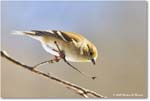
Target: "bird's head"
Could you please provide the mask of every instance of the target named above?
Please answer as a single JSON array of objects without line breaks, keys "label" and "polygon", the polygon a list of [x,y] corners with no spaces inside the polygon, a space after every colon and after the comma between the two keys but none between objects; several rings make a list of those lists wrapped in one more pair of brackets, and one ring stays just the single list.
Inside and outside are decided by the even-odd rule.
[{"label": "bird's head", "polygon": [[96,60],[98,55],[97,49],[95,45],[91,43],[89,43],[86,45],[85,46],[83,49],[83,53],[88,59],[89,60],[95,65],[96,64]]}]

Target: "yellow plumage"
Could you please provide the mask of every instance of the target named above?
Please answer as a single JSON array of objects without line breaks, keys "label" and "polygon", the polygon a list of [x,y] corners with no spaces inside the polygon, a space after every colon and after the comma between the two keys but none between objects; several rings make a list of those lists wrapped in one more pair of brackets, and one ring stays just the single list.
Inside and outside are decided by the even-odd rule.
[{"label": "yellow plumage", "polygon": [[68,32],[59,31],[55,30],[43,31],[33,30],[31,31],[20,31],[14,32],[14,34],[25,35],[29,36],[40,41],[42,45],[45,50],[53,55],[58,56],[59,56],[58,50],[56,44],[54,42],[56,41],[58,44],[61,50],[63,50],[65,54],[66,58],[67,61],[76,62],[88,62],[92,61],[94,64],[96,60],[98,55],[97,50],[95,45],[91,43],[91,42],[81,35],[76,33]]}]

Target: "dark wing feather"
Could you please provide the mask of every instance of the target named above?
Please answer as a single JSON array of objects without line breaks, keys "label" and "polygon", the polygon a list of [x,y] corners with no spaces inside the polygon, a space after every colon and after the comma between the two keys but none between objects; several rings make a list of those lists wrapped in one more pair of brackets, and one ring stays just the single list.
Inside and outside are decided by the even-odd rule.
[{"label": "dark wing feather", "polygon": [[65,41],[70,42],[73,40],[68,36],[64,33],[65,32],[55,30],[47,31],[31,30],[33,33],[34,31],[34,35],[39,36],[50,36],[55,37],[59,39]]}]

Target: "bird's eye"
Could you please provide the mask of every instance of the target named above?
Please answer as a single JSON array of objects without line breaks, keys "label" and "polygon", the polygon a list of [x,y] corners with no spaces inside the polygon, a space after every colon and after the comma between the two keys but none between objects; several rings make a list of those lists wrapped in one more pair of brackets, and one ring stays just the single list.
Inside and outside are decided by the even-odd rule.
[{"label": "bird's eye", "polygon": [[91,57],[93,54],[93,52],[90,52]]}]

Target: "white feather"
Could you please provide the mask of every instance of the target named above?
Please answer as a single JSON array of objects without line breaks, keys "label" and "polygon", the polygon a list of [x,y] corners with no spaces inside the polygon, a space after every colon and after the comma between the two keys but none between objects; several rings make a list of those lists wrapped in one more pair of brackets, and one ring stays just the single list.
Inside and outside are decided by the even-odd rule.
[{"label": "white feather", "polygon": [[24,35],[26,34],[22,31],[14,31],[10,34],[17,35]]},{"label": "white feather", "polygon": [[53,50],[52,49],[50,46],[43,43],[42,44],[43,48],[49,53],[55,55],[55,56],[59,56],[58,52],[57,52]]},{"label": "white feather", "polygon": [[33,36],[25,33],[35,33],[31,31],[14,31],[10,34],[17,35],[22,35],[30,37],[37,40],[41,41],[41,37],[37,36]]}]

